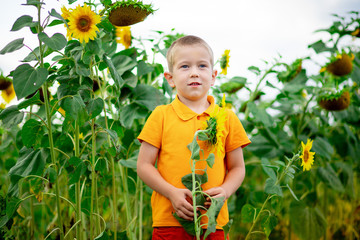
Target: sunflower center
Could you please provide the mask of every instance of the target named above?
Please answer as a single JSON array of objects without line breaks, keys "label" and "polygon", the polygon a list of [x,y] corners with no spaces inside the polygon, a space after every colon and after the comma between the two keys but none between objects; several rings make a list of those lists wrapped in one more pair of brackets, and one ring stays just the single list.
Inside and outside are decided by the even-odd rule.
[{"label": "sunflower center", "polygon": [[308,161],[309,157],[309,152],[306,150],[304,150],[303,157],[304,162],[306,163]]},{"label": "sunflower center", "polygon": [[91,19],[87,16],[83,16],[78,20],[77,24],[77,28],[81,31],[84,32],[88,32],[91,26]]}]

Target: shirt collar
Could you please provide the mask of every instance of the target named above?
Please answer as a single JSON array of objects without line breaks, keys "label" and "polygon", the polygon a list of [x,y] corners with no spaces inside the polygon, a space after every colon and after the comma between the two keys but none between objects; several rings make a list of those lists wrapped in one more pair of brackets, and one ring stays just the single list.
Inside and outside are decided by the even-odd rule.
[{"label": "shirt collar", "polygon": [[[194,117],[199,115],[201,114],[198,114],[192,110],[179,100],[178,95],[176,95],[176,97],[171,104],[178,117],[185,121],[189,120]],[[207,99],[210,104],[210,105],[204,112],[205,114],[210,115],[210,114],[213,110],[215,106],[215,102],[213,96],[208,95],[207,98]]]}]

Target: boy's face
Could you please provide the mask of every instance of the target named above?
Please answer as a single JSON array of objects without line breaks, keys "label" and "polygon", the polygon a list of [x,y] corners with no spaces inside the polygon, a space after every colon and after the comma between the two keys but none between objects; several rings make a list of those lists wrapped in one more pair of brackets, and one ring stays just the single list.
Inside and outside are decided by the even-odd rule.
[{"label": "boy's face", "polygon": [[174,49],[173,58],[173,68],[172,72],[165,72],[164,75],[171,87],[176,87],[179,99],[184,102],[189,101],[193,102],[207,98],[207,94],[211,86],[213,86],[217,72],[210,63],[211,56],[207,48],[201,45],[197,44],[196,45],[184,46],[179,46]]}]

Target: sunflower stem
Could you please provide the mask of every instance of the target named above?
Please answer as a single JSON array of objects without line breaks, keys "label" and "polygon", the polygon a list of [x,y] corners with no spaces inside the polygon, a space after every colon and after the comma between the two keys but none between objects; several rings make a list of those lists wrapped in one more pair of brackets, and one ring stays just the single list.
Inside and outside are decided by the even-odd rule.
[{"label": "sunflower stem", "polygon": [[[75,183],[75,188],[76,208],[76,220],[81,222],[82,221],[81,206],[81,193],[80,178],[79,181]],[[79,136],[79,124],[77,120],[75,123],[75,156],[79,158],[80,158]],[[82,224],[78,224],[80,225],[76,228],[76,232],[77,240],[81,240],[82,238]]]},{"label": "sunflower stem", "polygon": [[[92,138],[92,151],[91,170],[91,178],[92,176],[91,183],[91,197],[90,202],[91,200],[90,213],[90,239],[93,239],[94,233],[94,225],[93,227],[94,219],[93,215],[94,209],[94,196],[96,189],[96,179],[95,166],[96,146],[95,126],[95,119],[93,118],[91,122]],[[96,230],[95,233],[96,234],[97,234]]]},{"label": "sunflower stem", "polygon": [[[42,86],[43,93],[45,106],[47,125],[48,134],[51,160],[56,172],[55,185],[56,198],[57,214],[58,227],[60,232],[60,240],[64,239],[63,225],[62,220],[60,201],[59,177],[59,173],[58,166],[55,156],[53,137],[52,132],[52,128],[50,108],[50,103],[48,93],[48,83],[46,80],[45,82]],[[42,32],[41,19],[41,4],[37,5],[38,20],[37,31],[38,33]],[[41,68],[45,67],[44,66],[44,59],[42,43],[38,38],[39,43],[40,55],[40,61],[39,63]]]}]

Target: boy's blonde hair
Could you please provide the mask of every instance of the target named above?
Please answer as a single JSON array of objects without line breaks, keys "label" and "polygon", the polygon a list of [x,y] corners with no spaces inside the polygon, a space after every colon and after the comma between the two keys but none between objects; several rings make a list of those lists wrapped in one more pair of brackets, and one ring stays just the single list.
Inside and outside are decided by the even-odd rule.
[{"label": "boy's blonde hair", "polygon": [[177,47],[185,46],[189,46],[198,44],[203,46],[204,47],[209,51],[210,57],[210,61],[212,68],[214,64],[214,59],[213,52],[211,48],[204,40],[199,37],[191,35],[189,35],[180,38],[174,41],[171,45],[167,52],[166,56],[169,70],[171,72],[173,71],[174,57],[174,49]]}]

